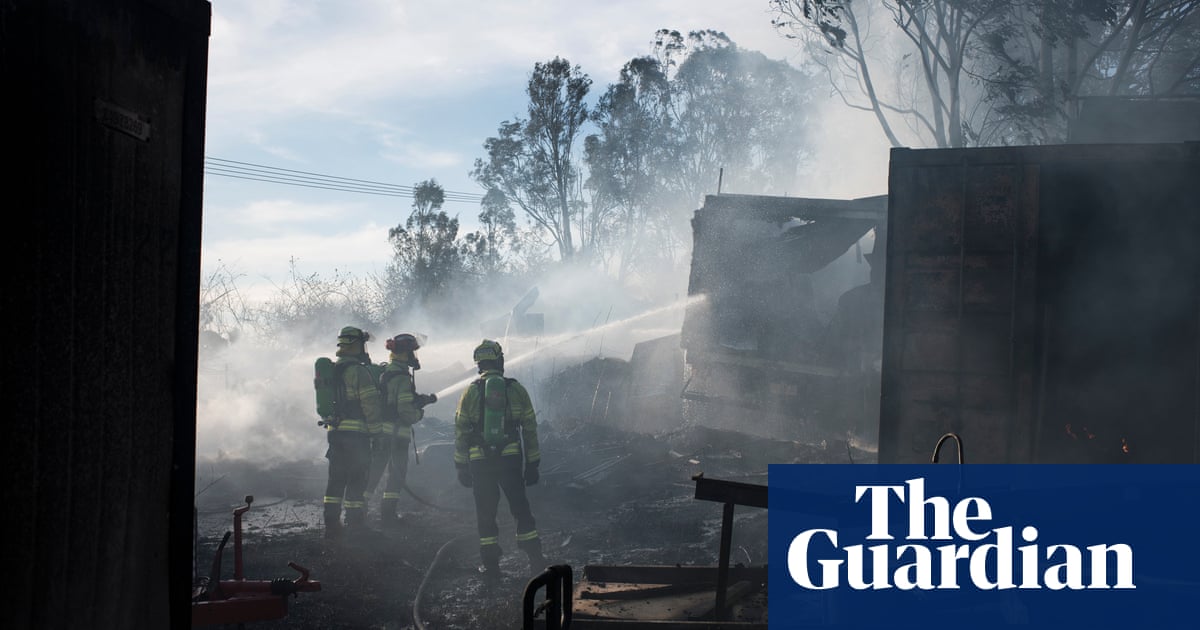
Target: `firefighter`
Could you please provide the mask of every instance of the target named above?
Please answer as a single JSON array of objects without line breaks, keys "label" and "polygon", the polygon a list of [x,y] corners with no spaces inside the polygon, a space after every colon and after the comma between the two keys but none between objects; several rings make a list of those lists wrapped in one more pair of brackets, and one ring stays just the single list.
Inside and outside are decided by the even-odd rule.
[{"label": "firefighter", "polygon": [[423,418],[423,407],[438,400],[434,394],[415,394],[414,371],[421,368],[415,352],[420,346],[415,335],[404,333],[387,340],[386,345],[390,352],[389,361],[380,379],[380,389],[384,399],[381,432],[372,439],[372,461],[369,486],[372,493],[386,471],[387,477],[380,506],[381,525],[386,528],[395,527],[399,521],[397,505],[401,490],[405,487],[408,462],[408,450],[412,440],[412,426]]},{"label": "firefighter", "polygon": [[353,326],[343,327],[338,336],[335,368],[340,375],[338,397],[338,417],[326,423],[328,445],[329,475],[324,500],[325,538],[338,538],[342,531],[341,512],[345,508],[345,526],[352,531],[365,529],[365,502],[364,493],[368,479],[371,450],[370,430],[380,423],[382,411],[381,397],[376,382],[366,365],[371,362],[365,350],[365,344],[370,338],[369,334]]},{"label": "firefighter", "polygon": [[473,489],[484,577],[493,582],[499,578],[499,563],[502,553],[498,538],[497,514],[501,491],[505,496],[516,523],[516,546],[527,554],[532,574],[542,571],[546,564],[525,488],[537,483],[540,458],[535,412],[528,392],[517,380],[503,377],[504,357],[500,343],[486,339],[474,349],[473,358],[481,378],[469,385],[460,398],[455,416],[455,447],[454,460],[460,485]]}]

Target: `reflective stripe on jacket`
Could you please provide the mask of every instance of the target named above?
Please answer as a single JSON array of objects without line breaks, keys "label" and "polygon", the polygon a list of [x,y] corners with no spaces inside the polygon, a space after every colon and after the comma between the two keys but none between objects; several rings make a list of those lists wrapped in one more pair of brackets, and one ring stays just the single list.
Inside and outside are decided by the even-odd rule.
[{"label": "reflective stripe on jacket", "polygon": [[344,400],[339,402],[339,407],[347,410],[344,417],[335,426],[327,425],[327,430],[334,431],[356,432],[368,434],[379,430],[382,413],[382,400],[377,386],[367,368],[358,357],[343,357],[338,358],[337,365],[346,365],[343,369]]},{"label": "reflective stripe on jacket", "polygon": [[[499,451],[502,456],[519,455],[521,451],[520,439],[524,441],[525,461],[529,463],[541,461],[537,432],[536,416],[531,399],[525,387],[515,380],[510,379],[507,383],[507,422],[513,425],[505,427],[512,437]],[[464,464],[471,460],[483,459],[486,455],[481,445],[482,437],[482,406],[479,381],[468,386],[460,398],[455,414],[455,447],[454,460],[456,464]],[[503,374],[498,371],[486,371],[480,377]]]},{"label": "reflective stripe on jacket", "polygon": [[385,420],[383,424],[383,433],[411,440],[412,434],[411,426],[423,418],[423,410],[416,408],[413,404],[415,397],[413,375],[406,364],[394,362],[390,362],[385,370],[386,388],[384,404],[395,410],[396,422]]}]

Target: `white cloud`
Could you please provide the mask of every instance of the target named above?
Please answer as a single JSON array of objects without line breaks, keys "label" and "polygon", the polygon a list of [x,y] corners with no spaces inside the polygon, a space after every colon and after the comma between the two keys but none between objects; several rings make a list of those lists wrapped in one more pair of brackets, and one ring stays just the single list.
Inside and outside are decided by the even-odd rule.
[{"label": "white cloud", "polygon": [[547,0],[519,2],[474,1],[446,3],[364,0],[338,3],[268,2],[225,3],[215,2],[210,47],[210,96],[218,108],[271,117],[292,110],[354,112],[388,100],[441,98],[469,93],[481,86],[502,86],[521,81],[535,62],[562,55],[602,82],[611,81],[630,57],[650,53],[653,34],[658,28],[723,30],[744,47],[757,49],[777,58],[794,54],[796,48],[773,31],[765,2],[754,3],[743,0],[690,0],[560,2]]},{"label": "white cloud", "polygon": [[[525,82],[534,63],[562,55],[594,78],[593,97],[598,96],[631,57],[650,53],[654,32],[661,27],[687,31],[709,28],[727,33],[739,46],[796,62],[800,49],[773,30],[766,0],[540,0],[443,3],[393,0],[322,2],[315,0],[214,0],[211,36],[207,151],[211,156],[407,186],[434,177],[449,191],[482,193],[466,173],[499,122],[523,114]],[[407,216],[411,200],[208,177],[205,194],[205,257],[242,260],[240,266],[254,276],[285,265],[293,255],[308,265],[328,264],[342,270],[381,269],[391,257],[385,227],[369,231],[354,225],[395,225]],[[820,154],[789,195],[842,197],[876,194],[886,189],[887,150],[873,122],[830,101],[824,107],[838,114],[823,123],[815,150]],[[446,206],[469,231],[478,206],[455,203]]]},{"label": "white cloud", "polygon": [[293,260],[299,273],[349,273],[359,277],[382,272],[391,257],[392,251],[387,239],[388,227],[372,222],[363,225],[325,231],[293,232],[271,236],[233,237],[206,243],[202,253],[202,264],[206,274],[219,263],[228,269],[277,284],[286,282]]},{"label": "white cloud", "polygon": [[416,168],[428,167],[437,168],[445,168],[463,164],[468,162],[464,156],[455,152],[429,148],[418,144],[408,144],[383,151],[380,156],[388,160],[407,167]]},{"label": "white cloud", "polygon": [[255,233],[266,231],[278,234],[282,232],[293,232],[303,230],[306,226],[348,216],[354,216],[361,207],[356,204],[307,204],[285,199],[253,201],[242,207],[223,209],[208,209],[213,218],[241,230],[252,229]]}]

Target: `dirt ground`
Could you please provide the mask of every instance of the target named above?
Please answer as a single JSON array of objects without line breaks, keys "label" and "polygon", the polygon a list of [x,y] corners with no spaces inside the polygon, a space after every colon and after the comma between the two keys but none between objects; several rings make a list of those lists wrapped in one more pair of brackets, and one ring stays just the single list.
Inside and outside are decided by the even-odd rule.
[{"label": "dirt ground", "polygon": [[[521,627],[521,594],[532,573],[523,554],[515,548],[513,520],[502,505],[500,516],[503,581],[495,588],[486,588],[479,576],[477,537],[470,491],[456,485],[448,427],[426,431],[419,464],[410,458],[409,490],[401,502],[402,527],[332,544],[322,539],[321,500],[326,469],[323,460],[261,469],[241,461],[201,462],[198,466],[196,573],[209,576],[218,542],[233,524],[232,511],[247,493],[259,493],[243,521],[244,578],[250,580],[298,577],[289,562],[308,568],[322,590],[291,598],[286,619],[245,624],[245,628],[334,629],[508,629]],[[572,566],[577,581],[585,565],[713,565],[717,564],[722,506],[694,498],[693,475],[766,485],[768,463],[844,463],[870,460],[874,455],[836,439],[805,443],[754,438],[735,433],[693,428],[656,436],[638,435],[587,424],[562,434],[547,429],[542,437],[542,479],[528,490],[548,561]],[[733,563],[762,566],[767,559],[767,511],[739,506],[734,514]],[[223,554],[222,578],[233,578],[232,540]],[[371,512],[371,525],[378,530],[377,514]]]}]

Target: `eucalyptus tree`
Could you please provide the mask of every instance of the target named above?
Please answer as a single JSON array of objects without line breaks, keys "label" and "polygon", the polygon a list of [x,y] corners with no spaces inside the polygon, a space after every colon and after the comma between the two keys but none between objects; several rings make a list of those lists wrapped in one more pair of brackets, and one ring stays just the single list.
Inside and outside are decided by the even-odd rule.
[{"label": "eucalyptus tree", "polygon": [[[872,112],[892,146],[906,145],[895,125],[899,119],[926,143],[941,147],[962,147],[979,132],[969,76],[982,68],[978,53],[982,35],[1001,20],[1011,0],[886,0],[864,3],[851,0],[770,0],[776,16],[772,22],[788,36],[804,39],[815,62],[821,64],[834,91],[848,106]],[[890,48],[890,55],[880,50]]]},{"label": "eucalyptus tree", "polygon": [[[638,261],[653,263],[658,245],[670,241],[669,229],[656,209],[663,204],[664,181],[673,166],[668,147],[671,141],[670,85],[659,61],[651,57],[640,57],[627,62],[621,71],[617,82],[609,86],[592,113],[599,131],[585,139],[585,159],[589,174],[587,185],[593,192],[593,201],[614,215],[619,278],[624,279]],[[592,212],[593,217],[600,217],[602,212]]]},{"label": "eucalyptus tree", "polygon": [[388,269],[388,289],[409,303],[427,304],[437,298],[446,296],[461,278],[463,262],[458,236],[459,222],[456,217],[451,217],[442,209],[445,199],[444,189],[433,178],[415,185],[411,212],[404,223],[389,229],[388,238],[393,247],[393,260]]},{"label": "eucalyptus tree", "polygon": [[996,111],[997,132],[991,135],[1003,142],[1037,143],[1062,141],[1082,99],[1091,96],[1167,97],[1185,95],[1200,95],[1200,0],[1134,0],[1112,1],[1088,0],[1030,0],[1014,3],[1011,18],[1004,28],[992,33],[986,43],[995,68],[991,75],[980,77],[990,106]]},{"label": "eucalyptus tree", "polygon": [[482,277],[493,277],[506,271],[512,264],[511,257],[519,253],[520,243],[514,212],[501,191],[492,188],[484,196],[481,202],[481,210],[478,216],[480,230],[466,234],[463,238],[465,261],[471,271]]},{"label": "eucalyptus tree", "polygon": [[658,266],[678,263],[690,242],[687,219],[707,194],[723,189],[730,192],[787,194],[808,156],[807,146],[813,83],[808,75],[782,61],[768,59],[759,52],[740,49],[725,34],[710,30],[683,34],[665,29],[656,33],[655,54],[631,60],[600,100],[593,117],[600,130],[587,141],[588,184],[616,208],[623,239],[622,272],[630,265]]},{"label": "eucalyptus tree", "polygon": [[552,61],[536,63],[526,87],[528,97],[527,118],[501,122],[496,136],[487,138],[483,144],[488,157],[476,160],[470,175],[487,189],[496,189],[523,211],[530,220],[548,235],[557,247],[561,260],[570,260],[576,253],[574,218],[583,210],[580,181],[581,175],[576,153],[583,129],[590,115],[586,100],[592,81],[578,66],[573,66],[565,59],[555,57]]},{"label": "eucalyptus tree", "polygon": [[873,3],[849,0],[770,0],[776,26],[785,36],[803,41],[813,60],[824,68],[830,85],[847,106],[872,112],[893,147],[907,144],[898,125],[906,126],[918,143],[941,147],[1061,141],[1082,97],[1097,95],[1174,95],[1200,92],[1200,0],[881,0]]},{"label": "eucalyptus tree", "polygon": [[[812,120],[810,107],[815,87],[808,74],[781,60],[771,60],[760,52],[742,49],[722,33],[714,31],[689,32],[686,57],[668,67],[671,87],[670,116],[677,174],[670,183],[691,204],[699,204],[706,193],[716,192],[718,187],[735,192],[785,194],[792,185],[807,154],[806,139]],[[677,32],[668,33],[670,41],[682,39]]]}]

